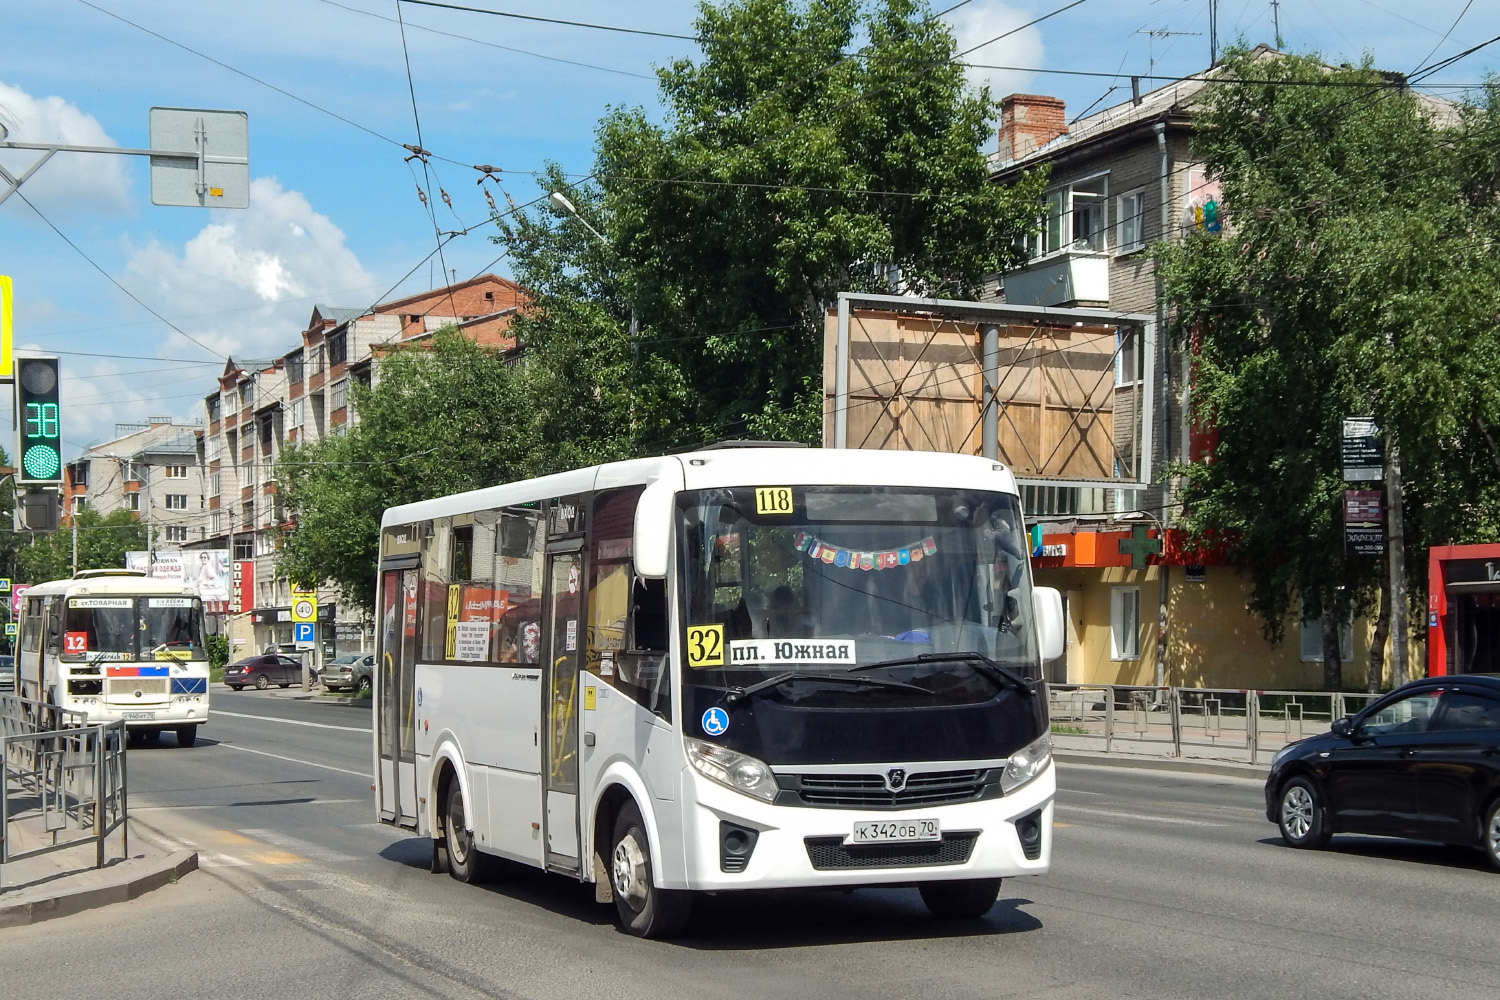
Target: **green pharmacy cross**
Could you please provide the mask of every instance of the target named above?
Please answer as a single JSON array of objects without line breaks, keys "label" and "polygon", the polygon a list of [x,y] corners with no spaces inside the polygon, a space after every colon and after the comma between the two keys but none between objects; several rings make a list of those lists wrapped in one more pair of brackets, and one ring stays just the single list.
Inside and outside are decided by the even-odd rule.
[{"label": "green pharmacy cross", "polygon": [[1160,554],[1162,550],[1162,543],[1160,539],[1148,538],[1148,529],[1140,525],[1136,525],[1131,530],[1130,538],[1118,540],[1118,553],[1131,557],[1131,569],[1143,569],[1148,567],[1148,556]]}]

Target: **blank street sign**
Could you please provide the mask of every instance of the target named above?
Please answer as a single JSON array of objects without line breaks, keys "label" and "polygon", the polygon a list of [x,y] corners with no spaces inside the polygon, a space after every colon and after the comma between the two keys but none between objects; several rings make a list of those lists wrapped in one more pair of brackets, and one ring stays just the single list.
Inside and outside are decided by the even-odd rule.
[{"label": "blank street sign", "polygon": [[150,148],[154,151],[195,154],[191,156],[151,156],[150,161],[151,196],[153,204],[169,206],[229,208],[247,208],[249,202],[248,125],[246,112],[153,107],[149,113]]}]

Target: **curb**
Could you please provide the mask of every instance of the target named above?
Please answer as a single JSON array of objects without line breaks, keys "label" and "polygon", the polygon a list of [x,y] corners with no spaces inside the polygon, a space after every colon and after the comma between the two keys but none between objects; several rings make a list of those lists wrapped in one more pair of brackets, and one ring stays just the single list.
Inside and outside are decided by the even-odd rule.
[{"label": "curb", "polygon": [[[100,878],[95,884],[81,885],[50,893],[45,885],[16,891],[23,897],[35,893],[34,898],[20,898],[8,903],[0,903],[0,927],[26,925],[132,899],[176,880],[199,867],[197,851],[182,850],[154,860],[132,859],[110,869],[98,870]],[[72,878],[86,878],[95,872],[86,872]]]},{"label": "curb", "polygon": [[1085,752],[1054,750],[1054,757],[1064,763],[1086,764],[1099,766],[1203,774],[1263,780],[1266,776],[1270,767],[1225,761],[1210,761],[1175,758],[1124,757],[1117,755],[1093,754]]}]

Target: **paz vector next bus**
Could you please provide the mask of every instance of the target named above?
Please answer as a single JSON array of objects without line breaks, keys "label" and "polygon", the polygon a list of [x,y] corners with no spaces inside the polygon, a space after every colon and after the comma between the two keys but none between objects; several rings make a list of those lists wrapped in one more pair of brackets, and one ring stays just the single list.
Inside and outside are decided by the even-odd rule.
[{"label": "paz vector next bus", "polygon": [[392,508],[382,518],[375,742],[379,818],[433,839],[434,867],[470,883],[517,862],[591,882],[632,934],[663,937],[686,927],[695,892],[784,887],[909,885],[939,917],[979,916],[994,905],[1002,878],[1048,871],[1055,783],[1040,662],[1061,653],[1062,605],[1056,590],[1033,588],[1016,483],[1004,465],[969,456],[781,447],[723,448],[605,465]]},{"label": "paz vector next bus", "polygon": [[31,586],[21,598],[16,660],[18,692],[22,697],[85,713],[89,725],[124,720],[128,733],[138,738],[155,738],[163,729],[173,730],[180,747],[194,745],[198,726],[209,721],[209,662],[205,644],[202,602],[194,586],[146,578],[143,573],[121,569],[82,571],[73,578]]}]

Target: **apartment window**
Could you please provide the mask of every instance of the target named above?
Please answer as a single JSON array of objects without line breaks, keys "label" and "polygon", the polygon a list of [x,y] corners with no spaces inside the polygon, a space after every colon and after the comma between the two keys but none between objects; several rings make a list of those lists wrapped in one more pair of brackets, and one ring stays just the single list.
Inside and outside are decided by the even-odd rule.
[{"label": "apartment window", "polygon": [[211,473],[209,479],[209,496],[219,496],[222,492],[222,477],[220,473]]},{"label": "apartment window", "polygon": [[1105,512],[1104,489],[1045,485],[1026,485],[1021,487],[1024,508],[1028,516],[1047,516],[1085,514],[1097,514]]},{"label": "apartment window", "polygon": [[165,498],[165,503],[166,509],[173,510],[188,510],[188,496],[184,494],[168,494]]},{"label": "apartment window", "polygon": [[1100,251],[1106,249],[1108,220],[1108,173],[1074,181],[1069,185],[1048,191],[1044,196],[1044,209],[1038,234],[1027,239],[1028,256],[1038,257],[1068,249]]},{"label": "apartment window", "polygon": [[75,496],[73,499],[73,505],[72,510],[75,515],[85,509],[87,505],[87,497],[83,496]]},{"label": "apartment window", "polygon": [[165,479],[186,479],[188,476],[188,466],[184,465],[169,465],[163,466]]},{"label": "apartment window", "polygon": [[284,364],[289,383],[301,383],[304,378],[303,370],[304,366],[304,358],[300,351],[285,358]]},{"label": "apartment window", "polygon": [[1120,387],[1134,385],[1143,381],[1144,354],[1139,348],[1140,330],[1133,328],[1122,327],[1116,329],[1115,386]]},{"label": "apartment window", "polygon": [[208,418],[211,422],[216,421],[220,419],[220,401],[216,395],[205,400],[205,404],[207,412]]},{"label": "apartment window", "polygon": [[248,560],[253,558],[253,539],[237,534],[234,541],[233,556],[234,560]]},{"label": "apartment window", "polygon": [[222,533],[222,517],[221,513],[216,511],[210,514],[210,533],[215,536]]},{"label": "apartment window", "polygon": [[140,511],[140,494],[135,492],[124,494],[124,509],[134,512]]},{"label": "apartment window", "polygon": [[81,461],[72,466],[70,474],[73,485],[84,487],[88,486],[89,474],[89,463],[86,461]]},{"label": "apartment window", "polygon": [[1145,206],[1144,191],[1139,190],[1121,195],[1116,201],[1116,215],[1117,221],[1116,244],[1118,252],[1123,253],[1138,249],[1144,246],[1144,216]]},{"label": "apartment window", "polygon": [[[1321,619],[1317,617],[1308,617],[1305,611],[1300,630],[1300,659],[1304,662],[1321,662],[1323,658],[1323,630]],[[1352,648],[1353,628],[1352,612],[1340,626],[1338,639],[1340,660],[1344,662],[1352,661]]]},{"label": "apartment window", "polygon": [[189,529],[185,526],[167,526],[165,529],[165,540],[169,542],[186,542],[188,539]]},{"label": "apartment window", "polygon": [[329,412],[345,408],[347,404],[348,379],[341,379],[331,385],[329,396]]},{"label": "apartment window", "polygon": [[342,332],[329,336],[327,343],[329,365],[335,365],[345,363],[347,359],[347,334]]},{"label": "apartment window", "polygon": [[288,425],[289,429],[300,429],[303,425],[304,418],[305,400],[302,396],[290,401]]},{"label": "apartment window", "polygon": [[241,408],[248,408],[253,405],[255,397],[255,390],[253,381],[246,380],[239,388],[239,399]]},{"label": "apartment window", "polygon": [[1140,589],[1136,587],[1116,587],[1111,589],[1111,660],[1139,660],[1140,630]]}]

